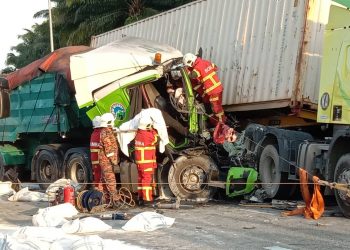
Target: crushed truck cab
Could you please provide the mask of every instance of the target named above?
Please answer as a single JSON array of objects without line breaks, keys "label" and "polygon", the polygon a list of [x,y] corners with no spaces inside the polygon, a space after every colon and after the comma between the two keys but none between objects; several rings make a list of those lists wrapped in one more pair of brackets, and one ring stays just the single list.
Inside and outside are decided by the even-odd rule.
[{"label": "crushed truck cab", "polygon": [[[60,178],[68,178],[80,183],[80,190],[87,189],[92,181],[92,173],[89,148],[89,142],[92,129],[91,121],[95,116],[110,112],[115,116],[115,128],[134,118],[142,109],[154,107],[160,110],[166,123],[170,142],[166,147],[165,153],[157,155],[157,171],[155,183],[158,183],[155,194],[162,198],[176,197],[183,199],[204,202],[213,196],[217,188],[225,184],[227,172],[232,162],[223,147],[214,143],[208,136],[207,119],[204,105],[196,100],[187,71],[182,66],[182,53],[169,46],[137,38],[128,37],[93,50],[87,47],[69,47],[60,49],[6,77],[1,83],[0,90],[2,106],[0,124],[1,131],[0,164],[2,178],[9,169],[23,170],[28,175],[22,175],[37,181],[44,187]],[[137,168],[133,158],[133,146],[129,145],[130,157],[121,154],[119,167],[114,170],[120,177],[120,186],[127,187],[133,192],[137,192]],[[173,93],[168,91],[169,87],[174,88]]]}]

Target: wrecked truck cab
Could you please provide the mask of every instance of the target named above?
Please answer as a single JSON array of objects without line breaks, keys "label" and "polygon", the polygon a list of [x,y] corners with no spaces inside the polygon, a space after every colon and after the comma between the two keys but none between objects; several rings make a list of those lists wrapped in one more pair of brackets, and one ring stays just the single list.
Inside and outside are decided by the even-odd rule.
[{"label": "wrecked truck cab", "polygon": [[[210,157],[205,140],[199,136],[205,128],[205,122],[203,112],[200,104],[196,102],[191,83],[185,69],[181,67],[182,53],[174,48],[142,39],[128,37],[110,44],[82,54],[72,56],[70,65],[72,78],[76,89],[76,99],[80,108],[86,108],[88,116],[92,119],[97,115],[109,112],[115,116],[115,126],[118,127],[123,123],[130,120],[143,109],[152,107],[160,109],[167,125],[170,142],[167,146],[166,153],[157,156],[158,167],[156,181],[159,185],[156,194],[164,199],[175,196],[183,199],[204,202],[211,198],[215,192],[215,188],[207,184],[212,180],[217,180],[219,175],[218,167],[214,160]],[[126,158],[121,160],[120,172],[121,185],[127,187],[133,192],[137,192],[137,186],[129,183],[137,183],[137,169],[132,157]],[[170,83],[176,89],[181,88],[183,97],[182,104],[178,105],[176,98],[166,90]]]}]

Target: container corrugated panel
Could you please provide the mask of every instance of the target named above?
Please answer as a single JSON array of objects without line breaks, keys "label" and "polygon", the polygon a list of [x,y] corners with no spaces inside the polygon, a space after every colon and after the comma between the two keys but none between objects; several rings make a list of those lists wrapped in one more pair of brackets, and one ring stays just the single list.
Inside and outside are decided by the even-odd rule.
[{"label": "container corrugated panel", "polygon": [[302,101],[312,104],[317,104],[323,34],[324,29],[327,18],[330,1],[326,0],[203,0],[194,2],[103,34],[93,37],[91,43],[92,47],[99,47],[108,43],[126,36],[135,36],[168,44],[185,53],[189,52],[196,53],[201,46],[203,50],[203,58],[213,61],[219,68],[219,75],[224,86],[223,104],[226,105],[226,110],[245,110],[282,107],[290,105],[297,105]]}]

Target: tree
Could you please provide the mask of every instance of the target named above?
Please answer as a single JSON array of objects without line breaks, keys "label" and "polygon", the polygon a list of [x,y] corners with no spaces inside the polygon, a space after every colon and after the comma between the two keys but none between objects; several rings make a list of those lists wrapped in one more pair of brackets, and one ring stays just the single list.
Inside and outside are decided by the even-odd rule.
[{"label": "tree", "polygon": [[49,28],[47,21],[41,24],[36,24],[32,26],[32,29],[25,29],[26,33],[17,37],[23,41],[15,46],[11,47],[11,52],[7,54],[6,65],[11,66],[15,68],[20,68],[30,63],[35,60],[40,58],[46,55],[50,52],[49,44]]},{"label": "tree", "polygon": [[[187,3],[194,0],[50,0],[54,2],[52,11],[54,42],[54,48],[59,48],[71,45],[89,45],[91,36],[97,35],[130,23],[134,22],[161,12]],[[11,53],[8,53],[6,64],[18,68],[22,67],[33,61],[42,57],[50,52],[48,10],[41,10],[34,15],[34,17],[47,19],[41,24],[35,24],[31,29],[27,29],[24,35],[18,36],[24,41],[11,48]]]}]

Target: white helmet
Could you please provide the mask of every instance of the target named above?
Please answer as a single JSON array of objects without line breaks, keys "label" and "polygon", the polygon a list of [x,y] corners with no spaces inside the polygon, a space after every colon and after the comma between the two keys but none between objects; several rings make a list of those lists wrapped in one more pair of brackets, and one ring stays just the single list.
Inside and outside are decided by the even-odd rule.
[{"label": "white helmet", "polygon": [[101,116],[101,120],[100,127],[110,127],[108,126],[112,127],[113,125],[113,123],[115,119],[112,113],[106,113]]},{"label": "white helmet", "polygon": [[184,65],[189,67],[193,67],[193,65],[196,59],[197,59],[197,55],[196,57],[195,55],[191,53],[188,53],[184,55],[183,59],[183,63]]},{"label": "white helmet", "polygon": [[149,116],[142,116],[139,121],[139,123],[138,128],[143,130],[147,130],[152,128],[153,122],[152,118]]},{"label": "white helmet", "polygon": [[92,121],[93,128],[99,128],[101,123],[101,116],[95,116]]}]

